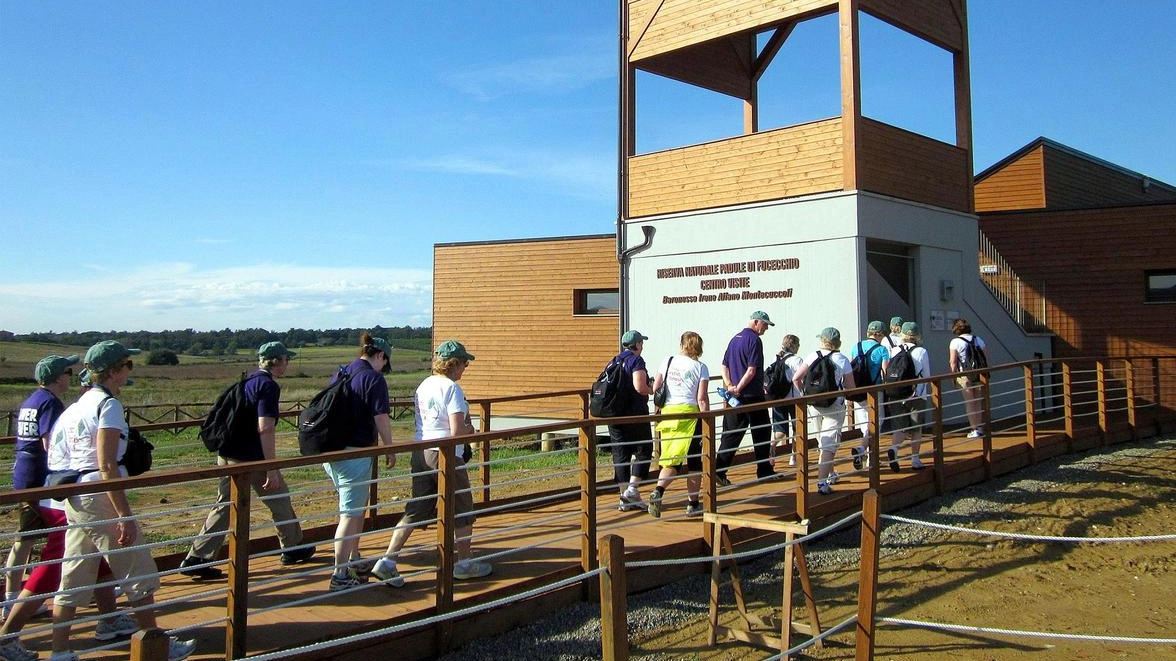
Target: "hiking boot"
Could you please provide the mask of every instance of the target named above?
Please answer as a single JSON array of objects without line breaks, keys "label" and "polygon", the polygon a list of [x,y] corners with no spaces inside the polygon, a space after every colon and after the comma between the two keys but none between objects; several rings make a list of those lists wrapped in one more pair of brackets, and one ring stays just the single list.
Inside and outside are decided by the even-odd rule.
[{"label": "hiking boot", "polygon": [[663,494],[655,490],[650,496],[647,507],[648,513],[655,518],[661,518]]},{"label": "hiking boot", "polygon": [[897,456],[897,451],[893,448],[887,450],[887,456],[889,464],[889,468],[894,472],[900,472],[900,467]]},{"label": "hiking boot", "polygon": [[492,566],[488,563],[470,559],[456,562],[454,568],[453,577],[458,580],[466,580],[480,578],[490,575],[492,572]]},{"label": "hiking boot", "polygon": [[196,645],[196,640],[189,640],[181,641],[171,635],[169,638],[168,661],[181,661],[189,656],[194,652]]},{"label": "hiking boot", "polygon": [[618,510],[624,512],[638,510],[645,510],[647,507],[646,503],[642,501],[639,495],[636,491],[627,491],[621,495],[619,501]]},{"label": "hiking boot", "polygon": [[199,566],[206,565],[212,561],[190,556],[184,558],[180,565],[180,573],[191,578],[198,581],[205,580],[215,580],[223,578],[225,575],[221,569],[211,566]]},{"label": "hiking boot", "polygon": [[703,508],[701,503],[688,503],[686,509],[686,517],[701,517],[704,512]]},{"label": "hiking boot", "polygon": [[833,490],[828,481],[823,480],[818,482],[818,492],[823,495],[829,495],[833,493]]},{"label": "hiking boot", "polygon": [[24,647],[19,638],[13,638],[0,644],[0,660],[5,661],[37,661],[38,657],[37,653],[31,651]]},{"label": "hiking boot", "polygon": [[390,587],[399,588],[405,586],[405,581],[398,571],[396,563],[386,559],[382,559],[373,566],[370,574],[379,581]]},{"label": "hiking boot", "polygon": [[983,437],[984,434],[982,429],[976,428],[978,429],[973,429],[968,433],[967,438],[972,439]]},{"label": "hiking boot", "polygon": [[280,564],[285,566],[301,564],[307,562],[314,554],[316,550],[314,546],[304,546],[291,549],[287,551],[283,551],[280,556]]},{"label": "hiking boot", "polygon": [[135,633],[139,630],[139,626],[136,620],[125,613],[120,612],[114,616],[100,620],[95,630],[94,636],[96,640],[103,641],[111,640],[123,636],[127,636]]},{"label": "hiking boot", "polygon": [[852,448],[850,449],[852,460],[852,464],[855,471],[860,471],[863,466],[863,461],[862,456],[864,453],[857,448]]},{"label": "hiking boot", "polygon": [[329,591],[334,592],[348,590],[362,586],[367,582],[367,577],[358,575],[354,570],[348,569],[344,575],[332,574],[329,585]]},{"label": "hiking boot", "polygon": [[835,485],[838,481],[840,477],[838,473],[834,471],[829,474],[826,480],[830,486]]},{"label": "hiking boot", "polygon": [[731,485],[730,481],[725,474],[717,474],[715,478],[715,483],[717,487],[727,487]]},{"label": "hiking boot", "polygon": [[351,568],[359,577],[366,577],[370,575],[373,568],[380,558],[380,557],[367,559],[359,558],[353,560],[351,564]]}]

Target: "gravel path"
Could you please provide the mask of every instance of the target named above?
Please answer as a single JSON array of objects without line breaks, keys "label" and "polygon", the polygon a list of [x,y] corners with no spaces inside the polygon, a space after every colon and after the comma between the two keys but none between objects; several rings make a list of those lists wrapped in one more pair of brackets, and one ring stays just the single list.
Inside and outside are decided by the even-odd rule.
[{"label": "gravel path", "polygon": [[[960,524],[979,519],[998,518],[1010,509],[1006,505],[1024,502],[1027,494],[1049,491],[1057,485],[1086,482],[1108,465],[1126,460],[1137,461],[1176,447],[1176,436],[1137,444],[1127,444],[1083,455],[1061,456],[990,481],[935,498],[902,511],[902,516],[945,524]],[[526,659],[530,661],[575,661],[600,658],[599,606],[583,602],[505,634],[482,640],[439,658],[445,661],[498,661],[502,659]],[[700,574],[663,587],[629,597],[629,629],[634,633],[671,628],[705,617],[710,576]],[[856,525],[816,540],[806,547],[806,557],[811,568],[859,564],[859,531]],[[885,524],[882,536],[882,554],[898,553],[909,547],[919,546],[946,534],[926,527],[892,522]],[[741,566],[744,583],[769,585],[779,581],[780,563],[778,553]],[[669,661],[670,656],[656,654],[637,657],[643,661]]]}]

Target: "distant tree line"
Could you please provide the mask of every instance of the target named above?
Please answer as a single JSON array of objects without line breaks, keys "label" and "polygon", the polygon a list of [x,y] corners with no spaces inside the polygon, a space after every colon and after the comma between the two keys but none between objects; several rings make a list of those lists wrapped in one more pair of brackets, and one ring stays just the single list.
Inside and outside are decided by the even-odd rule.
[{"label": "distant tree line", "polygon": [[405,345],[420,345],[428,347],[432,337],[432,327],[376,327],[368,329],[351,328],[322,330],[292,329],[280,332],[257,328],[234,330],[228,328],[217,331],[198,331],[191,329],[154,332],[148,331],[124,332],[55,332],[20,334],[0,333],[0,341],[34,342],[80,346],[89,346],[102,340],[113,339],[125,345],[164,355],[168,352],[191,355],[234,355],[241,351],[250,351],[269,341],[279,341],[291,348],[310,346],[358,346],[360,333],[367,330],[374,336],[386,338],[395,345],[397,340],[418,340]]}]

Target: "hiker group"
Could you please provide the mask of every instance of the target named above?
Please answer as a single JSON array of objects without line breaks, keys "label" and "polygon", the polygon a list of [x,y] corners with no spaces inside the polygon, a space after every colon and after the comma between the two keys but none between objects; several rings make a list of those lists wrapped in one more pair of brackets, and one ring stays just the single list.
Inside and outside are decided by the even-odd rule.
[{"label": "hiker group", "polygon": [[[901,471],[900,452],[909,445],[911,469],[924,469],[920,451],[930,389],[928,383],[916,380],[932,375],[930,357],[923,345],[918,323],[893,316],[888,329],[881,321],[870,321],[864,338],[844,355],[840,330],[827,326],[816,336],[817,348],[802,357],[799,337],[786,333],[774,361],[765,363],[762,338],[774,324],[765,311],[754,311],[746,325],[729,340],[721,362],[722,385],[714,389],[725,409],[716,456],[716,486],[730,486],[728,473],[746,433],[750,430],[757,481],[776,478],[775,464],[786,456],[789,467],[797,463],[794,448],[796,406],[785,401],[802,396],[826,395],[809,400],[806,411],[809,433],[817,438],[818,455],[817,490],[830,495],[838,479],[834,460],[846,422],[847,408],[853,411],[854,426],[862,433],[860,444],[849,449],[855,471],[870,463],[869,400],[864,392],[847,396],[840,391],[887,383],[875,399],[882,431],[892,434],[886,454],[890,470]],[[701,516],[699,493],[702,465],[702,421],[688,417],[658,421],[654,427],[642,422],[609,424],[609,444],[621,511],[644,510],[660,518],[666,503],[665,490],[677,475],[686,475],[686,516]],[[607,417],[648,415],[651,395],[655,411],[665,414],[693,414],[710,408],[709,368],[701,360],[704,339],[692,330],[681,334],[678,353],[666,357],[652,378],[642,353],[647,336],[631,329],[621,336],[621,351],[611,359],[591,389],[592,415]],[[956,319],[948,354],[951,373],[968,372],[987,367],[985,342],[974,335],[967,319]],[[983,435],[979,379],[974,373],[957,376],[970,427],[969,439]],[[784,399],[783,405],[750,410],[750,405]],[[661,468],[653,482],[648,479],[654,462]],[[641,487],[654,483],[646,501],[641,495]]]},{"label": "hiker group", "polygon": [[[153,599],[161,578],[125,493],[119,489],[20,504],[20,527],[6,563],[4,620],[0,628],[0,661],[36,661],[38,655],[24,647],[18,634],[51,595],[53,599],[52,661],[77,661],[69,639],[77,608],[94,601],[100,614],[93,636],[103,642],[156,626]],[[151,447],[129,426],[119,396],[128,384],[138,351],[109,340],[93,345],[84,357],[51,355],[38,362],[34,371],[38,387],[20,406],[13,489],[110,480],[135,474],[149,467]],[[438,447],[412,452],[412,496],[383,556],[364,559],[358,551],[374,459],[365,457],[325,461],[322,467],[339,494],[338,522],[333,541],[334,565],[328,589],[335,592],[358,587],[373,579],[395,588],[405,585],[395,560],[412,531],[436,519]],[[389,391],[384,377],[391,369],[392,346],[385,340],[363,332],[357,359],[340,368],[300,416],[300,449],[305,454],[392,444]],[[280,384],[295,353],[279,342],[266,342],[257,351],[258,367],[219,396],[199,435],[221,466],[276,458],[275,426],[279,417]],[[468,403],[458,381],[474,357],[459,341],[447,340],[434,351],[430,374],[415,391],[416,440],[431,440],[473,433]],[[315,556],[315,546],[306,542],[280,471],[251,472],[251,485],[270,512],[278,532],[281,565],[300,565]],[[216,564],[229,526],[231,478],[221,477],[215,502],[180,566],[180,573],[200,582],[225,578]],[[475,579],[492,573],[491,564],[471,558],[470,539],[474,516],[466,464],[471,454],[468,445],[458,455],[454,579]],[[168,661],[180,661],[194,652],[195,641],[169,637]],[[67,408],[60,399],[70,389],[74,367],[84,362],[79,399]],[[130,614],[116,610],[115,583],[131,607]],[[44,539],[39,563],[29,564],[34,546]],[[397,463],[392,452],[384,459],[389,469]]]}]

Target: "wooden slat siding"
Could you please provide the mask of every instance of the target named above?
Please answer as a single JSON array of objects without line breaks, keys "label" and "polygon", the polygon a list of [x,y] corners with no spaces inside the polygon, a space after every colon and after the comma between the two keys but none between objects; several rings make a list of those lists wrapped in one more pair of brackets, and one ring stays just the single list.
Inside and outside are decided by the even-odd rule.
[{"label": "wooden slat siding", "polygon": [[859,5],[861,9],[882,20],[945,49],[958,52],[964,44],[961,25],[952,6],[954,0],[860,0]]},{"label": "wooden slat siding", "polygon": [[970,211],[968,152],[960,148],[883,123],[863,117],[859,133],[858,188],[899,198],[965,212]]},{"label": "wooden slat siding", "polygon": [[841,190],[841,148],[840,119],[834,118],[801,125],[635,157],[629,159],[629,216],[635,217],[716,207]]},{"label": "wooden slat siding", "polygon": [[645,71],[741,99],[749,99],[752,93],[752,76],[747,56],[741,56],[737,49],[747,40],[741,37],[733,37],[695,46],[687,51],[664,54],[641,62],[639,68]]},{"label": "wooden slat siding", "polygon": [[1152,186],[1145,192],[1139,178],[1069,153],[1046,147],[1044,149],[1044,164],[1046,209],[1070,209],[1171,201],[1176,200],[1170,189],[1159,186]]},{"label": "wooden slat siding", "polygon": [[[451,338],[460,339],[477,358],[461,380],[468,397],[489,397],[562,390],[580,382],[587,388],[607,360],[616,353],[619,335],[617,316],[572,316],[574,289],[616,289],[620,280],[613,237],[590,237],[521,242],[436,246],[434,250],[433,321],[435,343]],[[532,402],[495,404],[493,414],[522,414],[538,406]],[[540,402],[543,408],[580,406],[579,397]]]},{"label": "wooden slat siding", "polygon": [[1176,225],[1176,204],[1155,205],[1089,210],[989,214],[980,216],[980,227],[1013,268],[1029,282],[1043,282],[1050,305],[1046,320],[1055,336],[1053,350],[1055,356],[1121,355],[1126,356],[1170,353],[1176,344],[1176,304],[1148,304],[1144,302],[1144,270],[1173,267],[1176,262],[1176,237],[1170,229]]},{"label": "wooden slat siding", "polygon": [[1045,208],[1046,202],[1043,147],[1038,147],[996,172],[977,182],[974,187],[975,208],[977,213],[998,211]]},{"label": "wooden slat siding", "polygon": [[[797,17],[813,16],[834,11],[838,5],[835,0],[634,0],[629,4],[630,12],[629,27],[631,38],[638,42],[630,45],[630,61],[636,63],[644,59],[722,37],[750,31],[757,31]],[[641,32],[649,21],[648,17],[655,9],[657,13],[643,37]]]}]

